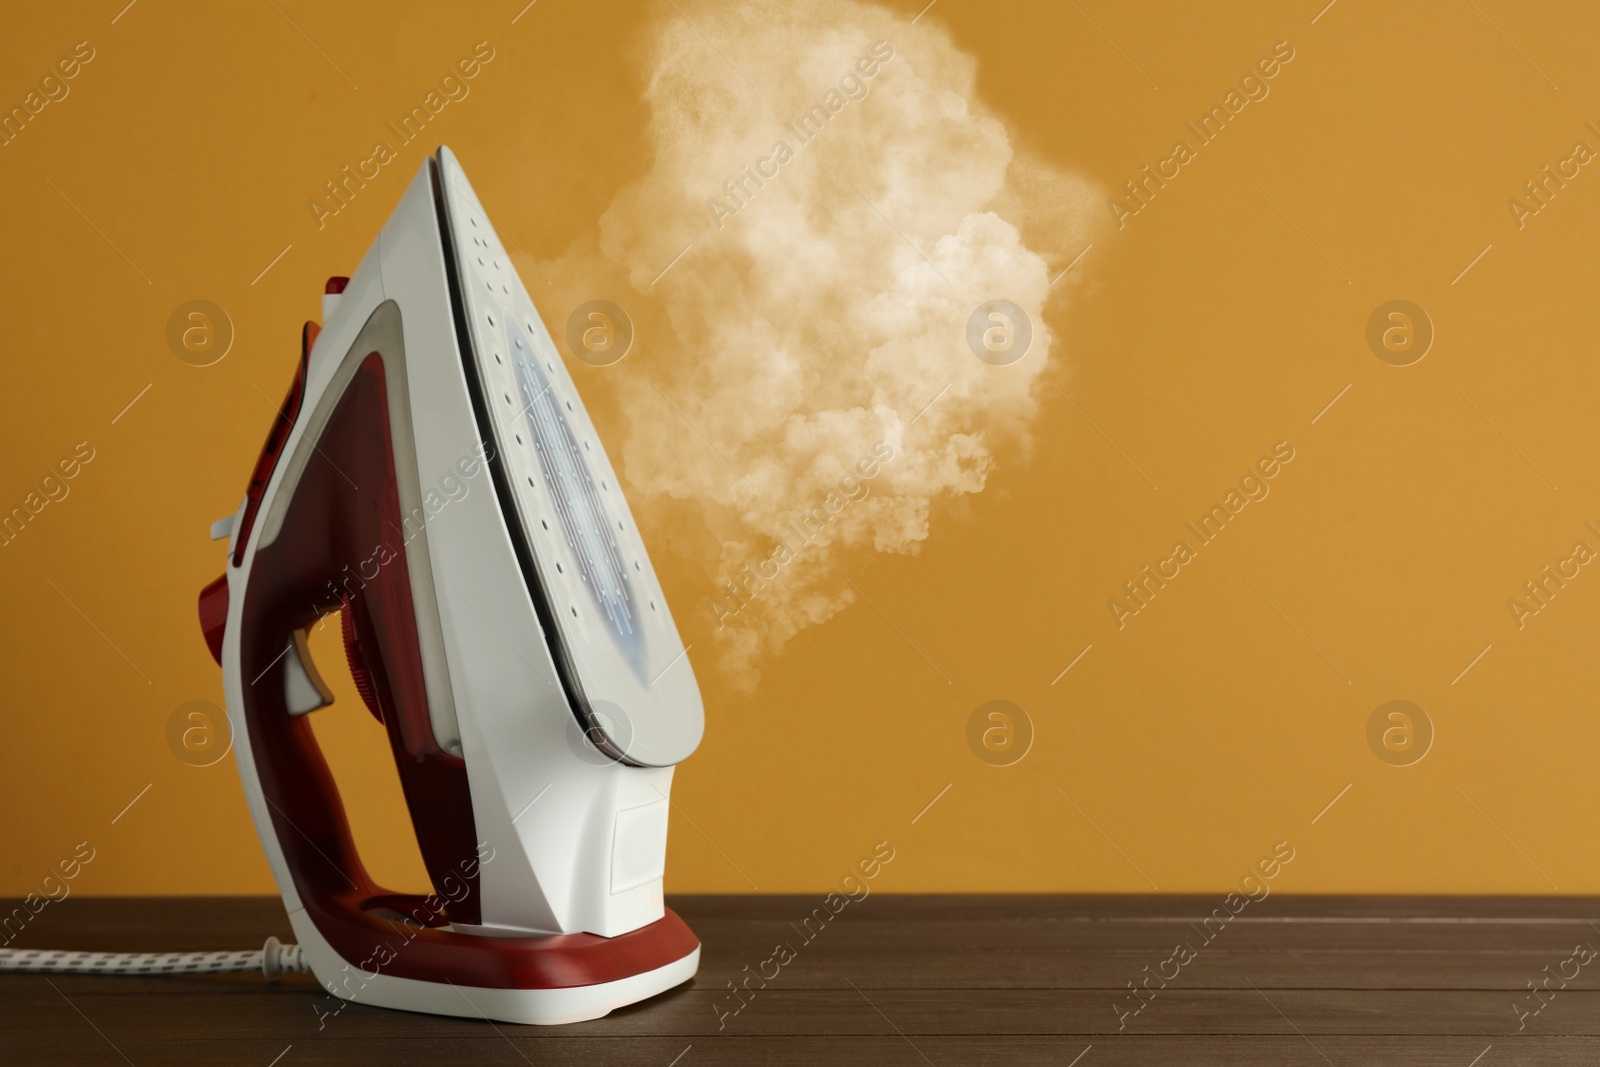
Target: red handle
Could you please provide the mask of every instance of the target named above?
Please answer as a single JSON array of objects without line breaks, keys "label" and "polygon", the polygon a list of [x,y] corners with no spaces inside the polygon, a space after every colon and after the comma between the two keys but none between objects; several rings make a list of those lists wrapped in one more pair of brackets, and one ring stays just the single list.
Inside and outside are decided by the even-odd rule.
[{"label": "red handle", "polygon": [[[312,626],[330,610],[341,610],[353,672],[362,696],[386,728],[425,865],[454,922],[479,923],[477,843],[465,763],[439,747],[432,732],[417,629],[395,474],[383,356],[375,351],[362,361],[332,410],[287,500],[275,538],[255,553],[244,594],[239,647],[244,713],[266,800],[302,898],[331,911],[361,914],[364,902],[385,892],[371,882],[354,848],[337,789],[305,717],[288,713],[285,684],[286,650],[296,631]],[[258,462],[237,546],[242,554],[264,490],[294,425],[282,416],[300,418],[309,353],[317,328],[307,325],[296,384]]]}]

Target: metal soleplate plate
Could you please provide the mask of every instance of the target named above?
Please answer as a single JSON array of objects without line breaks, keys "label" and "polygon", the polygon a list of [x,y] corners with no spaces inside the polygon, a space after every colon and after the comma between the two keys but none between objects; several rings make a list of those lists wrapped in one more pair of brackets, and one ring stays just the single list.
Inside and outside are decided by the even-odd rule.
[{"label": "metal soleplate plate", "polygon": [[435,163],[449,263],[459,290],[462,343],[470,346],[468,374],[477,376],[481,428],[495,442],[492,469],[513,539],[522,538],[524,570],[567,695],[590,740],[609,755],[640,766],[670,766],[689,756],[703,732],[703,707],[693,671],[616,475],[563,361],[479,201],[451,151],[441,147]]}]

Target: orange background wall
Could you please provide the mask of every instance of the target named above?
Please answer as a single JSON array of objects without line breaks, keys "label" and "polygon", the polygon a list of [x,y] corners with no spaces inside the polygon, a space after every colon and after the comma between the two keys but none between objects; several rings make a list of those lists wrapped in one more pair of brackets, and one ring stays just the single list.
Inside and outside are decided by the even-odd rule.
[{"label": "orange background wall", "polygon": [[[1507,602],[1581,541],[1600,550],[1600,363],[1594,358],[1600,181],[1586,166],[1520,227],[1507,202],[1581,140],[1600,149],[1600,78],[1590,56],[1600,17],[1578,4],[1231,4],[1142,12],[1105,2],[980,5],[944,0],[918,20],[978,60],[977,99],[1031,152],[1116,194],[1280,40],[1296,55],[1256,103],[1120,229],[1099,203],[1089,241],[1044,251],[1056,272],[1092,244],[1044,309],[1055,343],[1037,387],[1031,446],[1002,449],[984,492],[937,505],[919,556],[856,553],[835,562],[866,600],[792,639],[747,692],[719,671],[702,565],[709,533],[686,522],[644,530],[706,693],[707,737],[675,781],[668,891],[822,890],[881,839],[898,852],[881,885],[893,891],[1223,891],[1285,839],[1296,851],[1276,888],[1303,891],[1600,893],[1596,624],[1600,582],[1586,566],[1521,627]],[[587,238],[615,194],[648,167],[645,41],[681,14],[662,3],[441,5],[185,4],[112,2],[7,9],[0,38],[0,103],[9,108],[82,39],[96,56],[0,156],[5,204],[0,505],[10,509],[83,440],[94,457],[0,556],[6,737],[0,751],[0,893],[27,893],[82,840],[96,848],[78,893],[255,893],[272,889],[230,761],[192,767],[168,745],[174,709],[222,695],[195,621],[195,593],[223,567],[206,527],[237,504],[326,276],[350,272],[434,142],[452,145],[493,217],[521,249],[523,278]],[[419,880],[387,758],[345,678],[317,728],[350,792],[358,836],[379,878]],[[478,40],[497,50],[464,100],[320,231],[304,203]],[[1120,629],[1106,603],[1282,440],[1295,455],[1225,532]],[[172,309],[195,298],[224,307],[237,334],[227,358],[201,369],[175,359],[164,337]],[[1395,298],[1423,308],[1437,334],[1424,360],[1397,368],[1368,348],[1368,316]],[[996,698],[1016,703],[1032,723],[1033,747],[1010,767],[980,761],[967,741],[973,709]],[[1413,701],[1432,723],[1432,747],[1412,765],[1369,744],[1369,719],[1387,700]],[[624,430],[594,368],[573,367],[608,439]],[[677,4],[715,39],[715,5]],[[571,308],[540,304],[556,336]]]}]

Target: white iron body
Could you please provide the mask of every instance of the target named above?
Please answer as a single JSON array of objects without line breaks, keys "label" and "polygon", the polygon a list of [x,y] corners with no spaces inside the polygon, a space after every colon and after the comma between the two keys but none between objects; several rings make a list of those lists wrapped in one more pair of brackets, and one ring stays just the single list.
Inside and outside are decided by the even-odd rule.
[{"label": "white iron body", "polygon": [[[238,565],[227,568],[228,608],[221,658],[237,762],[253,818],[298,938],[318,980],[331,994],[365,1004],[524,1023],[555,1023],[591,1019],[684,982],[697,971],[698,949],[653,969],[602,983],[554,988],[511,988],[401,977],[335,950],[303,905],[262,785],[244,712],[246,687],[239,646],[246,596],[259,550],[273,541],[298,478],[315,463],[322,423],[358,364],[374,350],[383,354],[396,482],[403,515],[420,508],[427,519],[406,529],[406,552],[430,722],[439,745],[464,760],[478,845],[479,923],[451,923],[454,933],[486,938],[524,938],[584,932],[610,939],[660,921],[672,767],[698,743],[702,720],[698,689],[663,596],[603,451],[595,467],[624,518],[613,518],[616,558],[633,561],[633,603],[652,605],[630,621],[633,670],[611,663],[599,633],[605,621],[570,565],[554,570],[536,543],[551,610],[571,614],[566,668],[541,620],[516,543],[518,524],[492,482],[487,453],[513,478],[530,459],[492,436],[473,404],[470,354],[462,353],[457,311],[472,319],[481,360],[498,359],[499,341],[481,326],[497,319],[524,324],[535,358],[548,366],[550,399],[567,407],[574,441],[597,441],[565,366],[452,155],[444,148],[419,173],[342,293],[324,298],[324,325],[310,352],[302,404],[261,499]],[[676,728],[664,738],[604,721],[590,734],[611,756],[588,743],[562,669],[586,686],[595,703],[637,720],[669,705]],[[329,699],[300,639],[287,645],[281,679],[291,714],[312,713]],[[453,306],[446,243],[451,237],[465,308]],[[454,220],[441,237],[440,182]],[[363,576],[381,563],[350,559],[350,571]],[[529,496],[528,514],[550,505]],[[246,508],[228,526],[237,538]],[[499,387],[486,371],[483,392]]]}]

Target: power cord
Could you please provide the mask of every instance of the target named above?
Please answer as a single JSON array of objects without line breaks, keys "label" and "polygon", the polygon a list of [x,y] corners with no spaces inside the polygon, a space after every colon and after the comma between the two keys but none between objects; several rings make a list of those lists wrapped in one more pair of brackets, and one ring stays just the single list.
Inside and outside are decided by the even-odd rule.
[{"label": "power cord", "polygon": [[53,950],[0,949],[0,971],[135,975],[261,972],[269,982],[284,973],[310,973],[310,966],[304,959],[299,945],[282,943],[270,936],[260,950],[223,952],[131,953],[85,952]]}]

